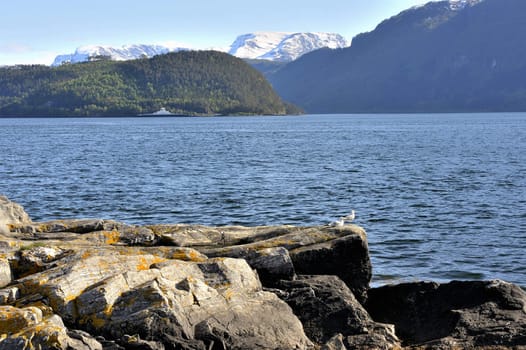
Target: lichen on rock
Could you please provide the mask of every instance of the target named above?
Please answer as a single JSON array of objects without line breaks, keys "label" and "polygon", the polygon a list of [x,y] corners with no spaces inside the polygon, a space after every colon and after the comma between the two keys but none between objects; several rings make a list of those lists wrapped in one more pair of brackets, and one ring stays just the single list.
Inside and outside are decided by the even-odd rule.
[{"label": "lichen on rock", "polygon": [[75,219],[32,222],[20,206],[0,196],[0,217],[10,217],[0,236],[0,349],[106,350],[115,349],[241,349],[324,350],[424,348],[434,349],[490,347],[498,348],[526,346],[526,294],[520,287],[500,281],[457,282],[441,285],[437,283],[418,283],[369,289],[372,273],[366,232],[357,225],[301,227],[287,226],[240,227],[209,227],[200,225],[170,224],[141,226],[100,219]]}]

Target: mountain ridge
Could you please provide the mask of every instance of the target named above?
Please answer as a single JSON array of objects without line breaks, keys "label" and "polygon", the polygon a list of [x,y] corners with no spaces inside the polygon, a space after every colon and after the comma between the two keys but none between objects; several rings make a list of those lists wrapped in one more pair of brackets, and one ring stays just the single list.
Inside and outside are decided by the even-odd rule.
[{"label": "mountain ridge", "polygon": [[267,76],[281,97],[312,113],[372,113],[425,112],[470,112],[519,111],[526,110],[526,83],[522,79],[526,72],[526,63],[519,58],[526,56],[526,44],[521,35],[526,29],[526,2],[518,0],[473,0],[461,2],[440,1],[409,9],[380,23],[373,31],[356,36],[351,47],[340,50],[319,50],[305,55]]},{"label": "mountain ridge", "polygon": [[[257,32],[239,35],[227,50],[222,50],[236,57],[250,59],[263,59],[272,61],[287,62],[294,60],[304,54],[323,47],[338,48],[349,46],[349,42],[339,34],[315,32],[296,33],[280,32]],[[85,45],[77,48],[74,53],[57,55],[51,66],[58,66],[62,64],[77,63],[102,59],[120,61],[143,58],[150,58],[157,55],[181,51],[196,51],[192,48],[182,46],[151,44],[135,44],[118,47],[106,45]]]},{"label": "mountain ridge", "polygon": [[348,41],[339,34],[331,33],[311,32],[307,33],[271,32],[258,32],[239,36],[230,47],[229,53],[237,57],[248,59],[259,59],[283,62],[290,62],[307,53],[322,48],[342,48],[351,45]]}]

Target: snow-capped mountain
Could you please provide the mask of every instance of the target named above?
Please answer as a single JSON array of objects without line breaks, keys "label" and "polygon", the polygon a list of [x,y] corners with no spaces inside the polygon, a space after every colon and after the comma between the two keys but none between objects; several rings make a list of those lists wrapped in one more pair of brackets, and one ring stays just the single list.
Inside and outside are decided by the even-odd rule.
[{"label": "snow-capped mountain", "polygon": [[[278,61],[291,61],[306,53],[323,47],[340,48],[349,46],[348,42],[340,34],[322,33],[299,33],[265,32],[261,33],[246,34],[239,36],[230,47],[229,53],[240,58],[254,58]],[[52,65],[57,66],[66,63],[76,63],[105,58],[118,61],[150,57],[161,54],[190,49],[182,47],[170,47],[162,45],[129,45],[118,48],[107,46],[97,46],[93,45],[78,47],[74,53],[57,56]]]},{"label": "snow-capped mountain", "polygon": [[258,32],[239,36],[230,47],[229,53],[240,58],[259,59],[265,59],[275,61],[293,61],[304,54],[324,47],[333,48],[343,48],[349,46],[349,42],[339,34],[331,33],[296,33],[274,32]]},{"label": "snow-capped mountain", "polygon": [[149,58],[161,54],[183,50],[188,50],[187,48],[175,47],[171,47],[160,45],[128,45],[117,48],[109,46],[103,46],[90,45],[78,47],[73,54],[66,54],[57,56],[51,66],[57,66],[66,63],[77,63],[84,62],[105,57],[117,61],[121,61],[141,58],[145,57]]},{"label": "snow-capped mountain", "polygon": [[450,5],[450,9],[453,10],[460,10],[466,7],[467,6],[473,6],[479,3],[484,0],[451,0],[449,1]]}]

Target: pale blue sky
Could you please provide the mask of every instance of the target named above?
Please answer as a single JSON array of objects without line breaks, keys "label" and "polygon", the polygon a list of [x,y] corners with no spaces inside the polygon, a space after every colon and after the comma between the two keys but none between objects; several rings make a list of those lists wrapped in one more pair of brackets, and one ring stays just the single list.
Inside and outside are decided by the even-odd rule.
[{"label": "pale blue sky", "polygon": [[227,0],[190,0],[136,0],[4,0],[0,10],[0,65],[24,63],[35,63],[50,64],[57,54],[73,52],[80,45],[103,45],[148,44],[174,42],[197,48],[228,47],[238,35],[259,31],[304,32],[308,31],[340,33],[349,40],[358,33],[372,30],[382,20],[392,16],[409,7],[427,2],[423,0],[326,0],[322,1],[300,0],[259,0],[255,1]]}]

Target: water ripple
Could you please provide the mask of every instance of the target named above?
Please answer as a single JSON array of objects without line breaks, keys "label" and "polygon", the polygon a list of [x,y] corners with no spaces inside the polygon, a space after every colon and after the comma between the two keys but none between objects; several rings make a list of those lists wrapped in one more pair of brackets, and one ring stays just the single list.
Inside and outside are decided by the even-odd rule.
[{"label": "water ripple", "polygon": [[526,210],[526,162],[525,114],[484,114],[480,115],[390,115],[318,116],[274,118],[229,118],[9,119],[0,119],[0,192],[23,204],[35,220],[74,217],[104,217],[134,223],[198,223],[212,225],[265,225],[278,224],[315,225],[327,223],[355,208],[358,223],[367,229],[376,283],[417,279],[467,279],[502,278],[525,286]]}]

